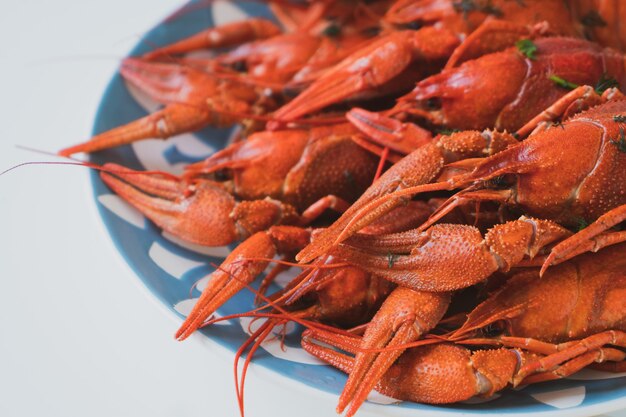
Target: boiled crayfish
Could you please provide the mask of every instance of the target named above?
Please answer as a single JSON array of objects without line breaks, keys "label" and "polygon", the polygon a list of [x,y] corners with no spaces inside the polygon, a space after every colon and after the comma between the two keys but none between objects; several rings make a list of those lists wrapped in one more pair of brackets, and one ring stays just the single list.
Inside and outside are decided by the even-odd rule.
[{"label": "boiled crayfish", "polygon": [[[122,64],[121,73],[127,80],[146,92],[155,100],[164,104],[165,108],[149,116],[99,135],[84,143],[64,149],[60,153],[66,156],[81,152],[92,152],[149,138],[166,138],[208,125],[227,126],[242,120],[252,120],[273,110],[282,102],[288,102],[271,114],[269,126],[274,129],[334,103],[405,92],[425,76],[438,72],[447,62],[449,67],[480,56],[505,49],[521,39],[550,33],[573,36],[579,33],[573,24],[568,10],[561,1],[530,1],[523,4],[502,0],[489,7],[458,7],[450,0],[438,14],[432,14],[433,4],[412,4],[409,21],[403,23],[397,19],[407,5],[399,2],[383,17],[388,2],[380,0],[366,5],[359,2],[352,8],[341,7],[341,2],[312,3],[301,27],[291,24],[298,7],[274,6],[282,25],[292,31],[283,35],[274,23],[261,19],[253,19],[210,29],[175,44],[158,49],[141,58],[128,58]],[[172,63],[171,56],[203,48],[214,48],[243,44],[239,48],[202,63],[186,60]],[[285,94],[285,90],[309,86],[291,101]],[[424,21],[427,25],[417,30],[406,30],[401,24]],[[245,67],[244,75],[232,71],[232,65]],[[333,19],[324,19],[322,12],[333,13]],[[285,86],[288,80],[294,80],[296,87]],[[339,28],[330,32],[329,27]]]},{"label": "boiled crayfish", "polygon": [[[305,2],[276,1],[269,4],[280,24],[260,18],[220,26],[123,62],[120,73],[166,107],[156,113],[61,151],[62,155],[96,151],[149,138],[165,138],[209,125],[245,125],[236,139],[224,149],[187,167],[181,177],[161,172],[140,172],[110,163],[102,167],[102,181],[162,229],[185,241],[215,247],[241,241],[211,276],[205,291],[175,336],[181,340],[214,321],[213,315],[234,294],[245,289],[273,263],[258,292],[259,309],[243,314],[268,319],[243,346],[255,351],[275,326],[293,320],[309,328],[301,341],[306,350],[350,374],[337,409],[353,416],[373,388],[396,398],[429,403],[449,403],[492,394],[509,386],[561,378],[595,363],[605,369],[626,370],[626,317],[625,232],[618,227],[626,218],[626,183],[620,179],[626,168],[626,100],[619,89],[626,84],[626,60],[621,51],[622,38],[617,17],[623,14],[616,1],[412,0],[353,2],[328,0]],[[294,265],[303,269],[283,290],[264,295],[276,275]],[[209,60],[186,55],[201,48],[214,50]]]},{"label": "boiled crayfish", "polygon": [[[626,193],[623,183],[611,181],[624,169],[626,153],[620,144],[624,138],[623,116],[626,109],[626,101],[616,92],[617,98],[579,114],[555,127],[539,131],[524,141],[486,158],[463,161],[461,167],[469,172],[448,176],[446,180],[407,188],[378,197],[346,213],[348,221],[338,220],[349,232],[345,238],[340,234],[327,253],[398,283],[403,289],[392,312],[384,311],[384,305],[371,323],[393,323],[393,327],[369,326],[360,345],[362,349],[381,348],[397,348],[376,354],[367,351],[357,353],[353,368],[338,407],[341,412],[350,402],[354,404],[348,414],[356,410],[371,390],[402,352],[398,347],[419,339],[423,332],[403,330],[424,328],[420,315],[439,302],[418,303],[424,290],[439,294],[476,284],[499,270],[505,272],[542,254],[542,275],[551,264],[563,262],[587,251],[594,251],[626,240],[625,232],[608,230],[625,219]],[[386,236],[362,237],[355,235],[347,239],[358,228],[400,203],[405,196],[427,191],[453,190],[461,188],[418,229]],[[522,218],[495,226],[483,236],[475,226],[454,224],[433,224],[456,208],[474,201],[495,201],[504,206],[513,204],[516,209],[545,219]],[[388,175],[398,169],[422,173],[432,159],[424,158],[440,148],[433,144],[433,149],[417,150],[406,165],[401,162],[384,175]],[[306,260],[318,244],[328,245],[327,236],[336,235],[336,229],[332,226],[299,255]],[[593,223],[575,234],[562,226],[576,226],[575,217]],[[572,158],[561,148],[564,144],[590,152]],[[482,134],[468,132],[450,136],[460,142],[470,137],[485,139]],[[623,313],[624,304],[610,305]],[[624,318],[618,318],[618,322],[606,324],[619,327]],[[437,162],[431,169],[440,170],[441,163]],[[571,332],[570,337],[586,335]],[[564,166],[572,171],[563,175]],[[496,177],[503,178],[495,183],[491,180]],[[582,323],[584,329],[594,328]]]},{"label": "boiled crayfish", "polygon": [[[375,385],[379,391],[398,399],[438,404],[462,401],[476,395],[489,396],[505,387],[539,382],[566,377],[591,364],[601,364],[600,369],[625,370],[626,352],[619,349],[626,347],[626,284],[624,243],[593,254],[586,254],[552,269],[541,279],[537,269],[516,274],[499,290],[469,313],[463,326],[446,336],[438,336],[419,346],[405,351],[397,349],[390,352],[399,360],[386,369],[371,367],[378,372],[370,374],[373,384],[366,384],[370,390]],[[363,347],[358,334],[351,337],[313,330],[305,333],[302,344],[309,352],[352,375]],[[329,348],[315,344],[314,340],[326,342],[356,355],[356,360]],[[459,345],[482,346],[487,349],[473,352]],[[357,399],[347,415],[351,415],[361,403]],[[363,399],[369,392],[361,388]],[[591,312],[599,308],[597,315]]]}]

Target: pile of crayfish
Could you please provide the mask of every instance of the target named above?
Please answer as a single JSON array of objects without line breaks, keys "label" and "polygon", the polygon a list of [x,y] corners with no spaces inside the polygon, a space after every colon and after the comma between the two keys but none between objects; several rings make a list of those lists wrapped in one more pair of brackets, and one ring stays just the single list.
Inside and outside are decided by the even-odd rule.
[{"label": "pile of crayfish", "polygon": [[[397,399],[436,404],[458,402],[512,387],[563,378],[586,367],[626,372],[626,232],[620,229],[626,217],[626,99],[619,88],[626,87],[626,36],[619,25],[626,12],[619,1],[589,0],[323,0],[304,2],[270,1],[275,21],[255,18],[219,26],[121,63],[121,76],[163,105],[162,110],[61,151],[61,156],[95,152],[145,139],[163,139],[207,126],[239,126],[239,134],[227,147],[187,167],[181,176],[156,172],[140,172],[111,163],[100,166],[101,178],[110,188],[165,231],[185,241],[213,247],[241,242],[215,271],[194,308],[175,335],[180,341],[215,321],[213,313],[238,291],[245,291],[272,264],[257,292],[259,307],[248,315],[267,319],[242,348],[252,354],[275,327],[292,320],[304,326],[303,349],[349,374],[336,411],[352,417],[373,389]],[[291,267],[303,271],[277,293],[265,295],[275,277]],[[189,53],[206,49],[214,51],[208,59]]]}]

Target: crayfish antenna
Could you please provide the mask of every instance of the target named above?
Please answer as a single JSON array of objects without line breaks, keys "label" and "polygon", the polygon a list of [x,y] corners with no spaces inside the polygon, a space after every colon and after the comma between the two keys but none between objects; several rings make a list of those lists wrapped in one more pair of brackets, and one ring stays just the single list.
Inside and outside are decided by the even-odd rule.
[{"label": "crayfish antenna", "polygon": [[[280,325],[286,325],[288,321],[292,321],[306,328],[308,332],[315,332],[315,334],[323,334],[336,337],[350,337],[350,334],[334,327],[311,321],[306,317],[309,317],[309,311],[305,309],[300,311],[287,311],[282,304],[272,300],[245,283],[243,286],[253,293],[259,298],[268,304],[246,313],[235,314],[205,321],[205,324],[211,324],[215,322],[237,318],[248,317],[263,318],[267,320],[254,331],[249,331],[250,335],[237,351],[235,355],[234,364],[234,377],[236,388],[236,393],[241,416],[244,417],[244,390],[247,371],[255,353],[273,332],[276,327]],[[245,360],[240,377],[239,370],[239,361],[249,346],[250,348]],[[259,311],[270,307],[274,309],[269,313],[263,313]],[[283,335],[275,337],[284,337],[284,333]]]},{"label": "crayfish antenna", "polygon": [[68,165],[88,167],[92,168],[88,163],[76,162],[51,161],[50,161],[31,161],[27,162],[24,162],[10,167],[0,172],[0,177],[10,172],[25,166],[38,165]]},{"label": "crayfish antenna", "polygon": [[[271,333],[273,329],[278,323],[276,323],[271,319],[264,322],[240,347],[236,353],[233,366],[237,398],[241,417],[244,417],[244,390],[247,371],[253,357],[256,351]],[[239,361],[241,357],[250,344],[253,344],[249,352],[246,356],[241,375],[241,379],[240,381],[238,369]]]}]

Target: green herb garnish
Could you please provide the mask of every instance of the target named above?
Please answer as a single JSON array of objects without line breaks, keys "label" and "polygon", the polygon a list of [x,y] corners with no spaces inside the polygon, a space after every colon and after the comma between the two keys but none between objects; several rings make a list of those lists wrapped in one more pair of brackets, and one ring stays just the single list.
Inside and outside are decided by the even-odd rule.
[{"label": "green herb garnish", "polygon": [[581,231],[590,225],[589,224],[583,217],[580,217],[576,219],[576,221],[577,225],[576,228],[579,233]]},{"label": "green herb garnish", "polygon": [[616,140],[610,139],[611,143],[615,145],[620,152],[625,153],[626,153],[626,134],[623,126],[619,126],[619,138]]},{"label": "green herb garnish", "polygon": [[387,256],[388,260],[388,269],[391,269],[394,265],[398,257],[399,256],[390,252],[389,252]]},{"label": "green herb garnish", "polygon": [[537,51],[537,46],[529,39],[523,39],[516,42],[516,46],[520,52],[528,58],[532,60],[536,60],[535,54]]},{"label": "green herb garnish", "polygon": [[437,130],[437,133],[443,136],[449,136],[453,134],[454,133],[460,132],[460,130],[458,129],[442,128]]},{"label": "green herb garnish", "polygon": [[605,91],[610,88],[619,88],[619,84],[615,78],[609,76],[605,73],[603,73],[600,78],[595,87],[596,93],[600,95]]},{"label": "green herb garnish", "polygon": [[560,87],[572,90],[580,86],[576,84],[566,80],[558,76],[553,74],[548,77],[553,82]]}]

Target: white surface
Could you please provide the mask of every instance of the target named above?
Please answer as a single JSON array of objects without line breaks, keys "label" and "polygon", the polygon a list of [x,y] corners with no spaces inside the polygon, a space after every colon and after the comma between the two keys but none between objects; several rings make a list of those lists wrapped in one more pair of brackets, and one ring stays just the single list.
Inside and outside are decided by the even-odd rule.
[{"label": "white surface", "polygon": [[[232,354],[199,336],[180,344],[172,336],[179,322],[148,295],[112,244],[98,216],[85,168],[60,166],[26,166],[0,177],[0,416],[238,416],[232,378]],[[145,1],[93,1],[59,0],[52,2],[22,1],[4,5],[0,18],[0,171],[21,162],[54,159],[18,149],[17,145],[52,151],[88,138],[98,102],[119,61],[138,40],[139,36],[178,6],[178,0]],[[246,416],[334,416],[335,398],[252,367],[246,392]],[[372,416],[384,409],[367,405],[358,414],[363,417]],[[612,416],[626,416],[625,411]]]}]

